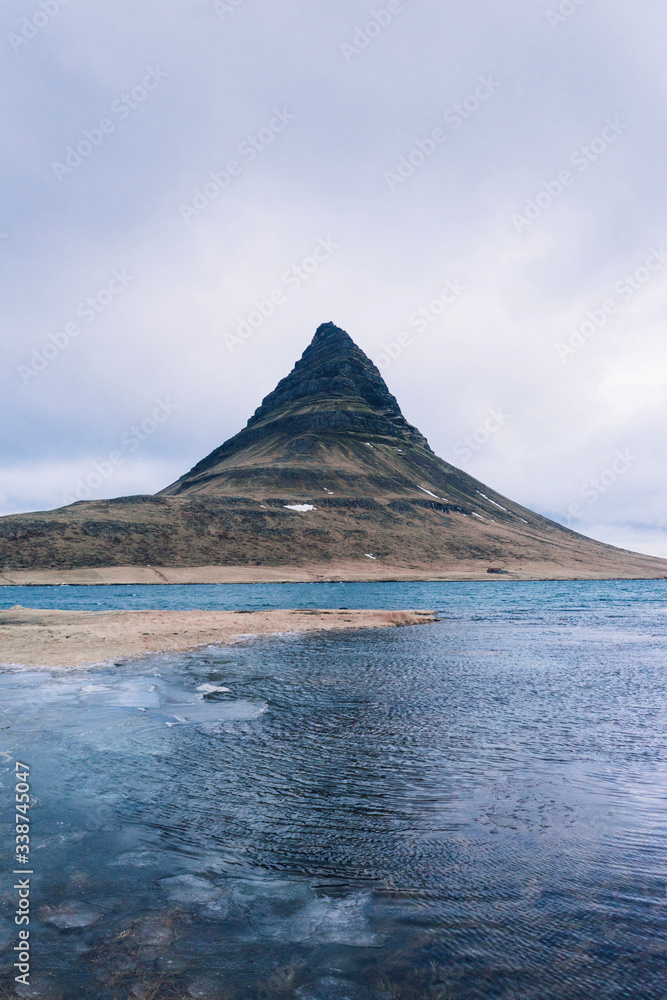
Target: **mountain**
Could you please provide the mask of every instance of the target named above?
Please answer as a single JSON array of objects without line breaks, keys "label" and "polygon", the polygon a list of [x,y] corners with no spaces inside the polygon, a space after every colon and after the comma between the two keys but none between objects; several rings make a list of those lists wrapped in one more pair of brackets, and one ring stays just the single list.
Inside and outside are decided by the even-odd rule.
[{"label": "mountain", "polygon": [[[378,370],[345,332],[331,323],[320,326],[310,344],[290,374],[265,398],[245,427],[160,495],[224,494],[241,491],[244,495],[264,496],[267,490],[307,490],[320,498],[326,489],[340,496],[340,490],[366,496],[407,487],[414,493],[413,475],[402,467],[417,457],[437,462],[424,437],[404,419],[396,398],[391,395]],[[407,472],[408,478],[403,484],[402,475]]]},{"label": "mountain", "polygon": [[520,578],[667,577],[667,561],[623,551],[591,540],[518,505],[435,455],[422,434],[407,422],[378,370],[344,331],[329,323],[322,325],[289,375],[264,399],[243,430],[216,449],[182,477],[156,495],[81,502],[54,511],[0,518],[0,563],[3,578],[55,578],[133,582],[148,579],[212,582],[217,579],[487,579],[489,572]]}]

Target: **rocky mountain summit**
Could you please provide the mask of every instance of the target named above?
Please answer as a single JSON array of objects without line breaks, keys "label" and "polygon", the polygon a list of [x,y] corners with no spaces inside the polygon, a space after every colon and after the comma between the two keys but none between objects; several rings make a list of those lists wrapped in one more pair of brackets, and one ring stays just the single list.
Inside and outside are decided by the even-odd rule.
[{"label": "rocky mountain summit", "polygon": [[332,323],[319,326],[311,343],[293,369],[261,403],[244,429],[205,458],[175,484],[163,491],[163,495],[225,492],[233,486],[253,494],[269,485],[274,488],[282,485],[322,491],[322,482],[331,483],[332,473],[336,485],[372,496],[380,486],[390,488],[400,485],[393,480],[381,483],[378,478],[378,455],[371,452],[375,449],[392,450],[414,448],[435,459],[425,438],[405,420],[396,399],[389,391],[379,371],[347,334]]},{"label": "rocky mountain summit", "polygon": [[667,561],[631,553],[590,540],[515,503],[435,455],[421,433],[407,422],[378,370],[343,330],[328,322],[321,326],[293,369],[262,402],[244,428],[157,495],[79,502],[58,510],[0,518],[0,577],[3,582],[62,579],[95,582],[208,582],[251,579],[488,579],[490,574],[516,578],[666,577]]}]

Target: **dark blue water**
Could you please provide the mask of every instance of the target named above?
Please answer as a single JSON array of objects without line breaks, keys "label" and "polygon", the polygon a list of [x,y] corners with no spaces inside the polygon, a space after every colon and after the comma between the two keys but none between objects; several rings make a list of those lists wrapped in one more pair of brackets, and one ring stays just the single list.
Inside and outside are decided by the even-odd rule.
[{"label": "dark blue water", "polygon": [[[191,606],[409,606],[438,608],[445,620],[433,625],[389,630],[277,637],[183,655],[159,655],[108,670],[0,673],[0,743],[5,820],[15,755],[29,758],[33,791],[34,937],[33,993],[42,1000],[159,1000],[169,998],[332,1000],[631,998],[664,998],[667,992],[667,589],[660,583],[292,585],[283,587],[200,588]],[[2,886],[1,956],[9,970],[14,902],[9,875]],[[173,601],[174,589],[150,588]],[[13,603],[29,604],[24,590]]]},{"label": "dark blue water", "polygon": [[422,582],[254,584],[228,585],[58,586],[0,587],[0,610],[19,604],[25,607],[77,610],[205,609],[254,610],[304,608],[396,609],[415,608],[430,609],[465,617],[515,616],[542,614],[548,619],[563,613],[585,616],[594,613],[628,616],[636,608],[643,622],[646,614],[667,606],[667,580],[641,581],[572,581],[512,582],[495,580],[482,582]]}]

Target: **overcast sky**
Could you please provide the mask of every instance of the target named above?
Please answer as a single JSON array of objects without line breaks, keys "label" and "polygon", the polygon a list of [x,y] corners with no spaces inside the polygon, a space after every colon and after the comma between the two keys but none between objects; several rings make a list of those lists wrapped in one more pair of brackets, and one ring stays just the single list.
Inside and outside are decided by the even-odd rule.
[{"label": "overcast sky", "polygon": [[105,497],[157,491],[242,427],[260,401],[291,368],[322,321],[340,324],[379,366],[408,419],[425,434],[435,452],[515,500],[601,540],[667,556],[665,431],[667,238],[664,168],[667,10],[656,0],[635,4],[618,0],[416,0],[311,2],[254,0],[120,0],[108,5],[71,0],[5,0],[2,11],[2,198],[0,232],[3,314],[1,514],[57,507],[75,496]]}]

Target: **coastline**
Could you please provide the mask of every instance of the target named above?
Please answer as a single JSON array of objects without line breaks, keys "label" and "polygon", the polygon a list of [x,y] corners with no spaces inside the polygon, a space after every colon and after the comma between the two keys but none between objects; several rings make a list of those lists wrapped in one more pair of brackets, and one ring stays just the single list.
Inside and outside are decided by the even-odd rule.
[{"label": "coastline", "polygon": [[[451,564],[399,566],[384,563],[379,560],[349,561],[301,565],[255,566],[191,566],[175,567],[153,566],[106,566],[71,569],[0,569],[0,586],[117,585],[190,585],[343,582],[429,582],[577,580],[649,579],[667,579],[667,560],[628,552],[631,557],[623,563],[611,556],[594,569],[584,568],[575,561],[560,565],[550,562],[505,559],[491,564],[477,560],[459,560]],[[489,572],[492,566],[502,569],[501,573]]]},{"label": "coastline", "polygon": [[396,627],[431,623],[438,620],[433,612],[413,610],[392,611],[331,609],[313,610],[227,611],[180,611],[156,610],[88,612],[24,608],[18,605],[8,610],[0,611],[0,666],[32,668],[59,667],[77,667],[160,652],[182,652],[213,644],[228,644],[243,636],[263,636],[280,633]]}]

